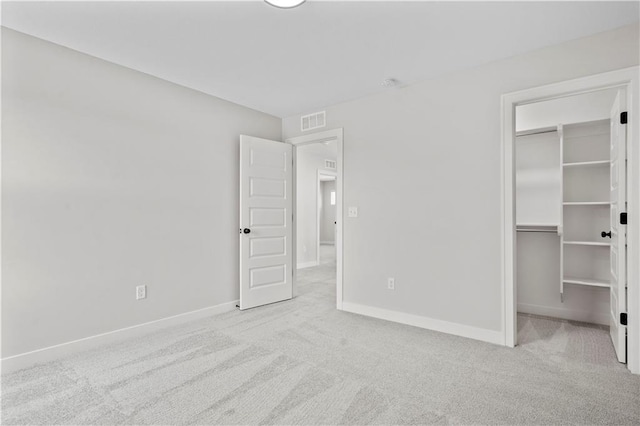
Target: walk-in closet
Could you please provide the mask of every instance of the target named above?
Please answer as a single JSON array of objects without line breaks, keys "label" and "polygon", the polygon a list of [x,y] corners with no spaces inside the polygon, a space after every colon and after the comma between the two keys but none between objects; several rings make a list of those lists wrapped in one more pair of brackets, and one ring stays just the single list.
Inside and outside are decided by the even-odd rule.
[{"label": "walk-in closet", "polygon": [[[543,331],[533,335],[526,327],[528,318],[551,318],[565,320],[553,323],[553,327],[562,327],[563,323],[608,330],[619,301],[615,279],[619,262],[617,257],[625,255],[618,252],[620,236],[613,220],[621,211],[618,196],[621,175],[619,168],[624,166],[624,156],[618,161],[618,138],[615,134],[619,115],[616,108],[622,95],[616,88],[516,107],[516,204],[517,296],[519,319],[519,334],[529,332],[527,339],[548,338]],[[611,354],[616,355],[618,340],[612,329],[613,339],[601,339],[599,345],[608,345]]]}]

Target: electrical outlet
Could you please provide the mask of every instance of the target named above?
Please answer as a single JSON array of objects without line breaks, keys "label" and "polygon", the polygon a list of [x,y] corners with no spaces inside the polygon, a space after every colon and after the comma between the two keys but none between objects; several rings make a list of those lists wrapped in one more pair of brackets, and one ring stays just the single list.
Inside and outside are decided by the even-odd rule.
[{"label": "electrical outlet", "polygon": [[348,210],[348,217],[354,218],[358,217],[358,208],[356,207],[349,207]]},{"label": "electrical outlet", "polygon": [[395,279],[391,277],[389,278],[388,279],[388,289],[391,290],[395,290]]},{"label": "electrical outlet", "polygon": [[146,285],[141,285],[136,287],[136,300],[145,299],[146,297]]}]

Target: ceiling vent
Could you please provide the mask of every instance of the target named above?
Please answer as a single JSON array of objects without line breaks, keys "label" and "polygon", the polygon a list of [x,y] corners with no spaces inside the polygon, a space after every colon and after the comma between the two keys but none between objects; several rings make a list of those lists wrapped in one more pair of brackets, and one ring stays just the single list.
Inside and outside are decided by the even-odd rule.
[{"label": "ceiling vent", "polygon": [[331,169],[335,170],[336,168],[336,161],[334,160],[329,160],[325,159],[325,169]]},{"label": "ceiling vent", "polygon": [[314,114],[305,115],[301,117],[301,131],[307,131],[319,128],[325,127],[326,123],[326,112],[324,111],[313,113]]}]

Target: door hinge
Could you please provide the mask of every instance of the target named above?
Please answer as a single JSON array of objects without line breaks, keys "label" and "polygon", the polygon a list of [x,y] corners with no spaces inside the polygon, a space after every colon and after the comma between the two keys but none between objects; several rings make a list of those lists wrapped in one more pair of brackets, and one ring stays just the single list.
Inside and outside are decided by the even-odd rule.
[{"label": "door hinge", "polygon": [[628,321],[627,320],[627,313],[620,313],[620,324],[626,326],[627,326]]},{"label": "door hinge", "polygon": [[625,212],[621,212],[620,215],[620,224],[625,225],[627,225],[627,213]]},{"label": "door hinge", "polygon": [[625,111],[626,112],[621,112],[620,117],[620,123],[623,124],[627,124],[628,120],[627,116],[627,112]]}]

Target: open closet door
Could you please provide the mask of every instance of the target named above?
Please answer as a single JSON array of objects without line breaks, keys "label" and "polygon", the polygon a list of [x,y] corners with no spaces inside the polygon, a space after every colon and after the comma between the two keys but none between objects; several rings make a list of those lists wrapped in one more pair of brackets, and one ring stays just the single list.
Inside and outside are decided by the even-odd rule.
[{"label": "open closet door", "polygon": [[617,357],[620,362],[626,362],[626,328],[621,322],[621,314],[626,312],[626,226],[621,224],[620,213],[626,212],[626,125],[622,124],[621,113],[624,109],[624,99],[620,90],[616,97],[611,111],[610,124],[611,128],[610,151],[610,200],[611,204],[610,215],[611,232],[610,261],[611,269],[610,292],[610,306],[611,310],[610,325],[610,332]]},{"label": "open closet door", "polygon": [[293,174],[292,145],[280,142],[240,135],[240,310],[286,300],[292,298],[293,273],[292,264],[292,227],[293,223],[292,212],[293,203],[292,194],[292,182]]}]

